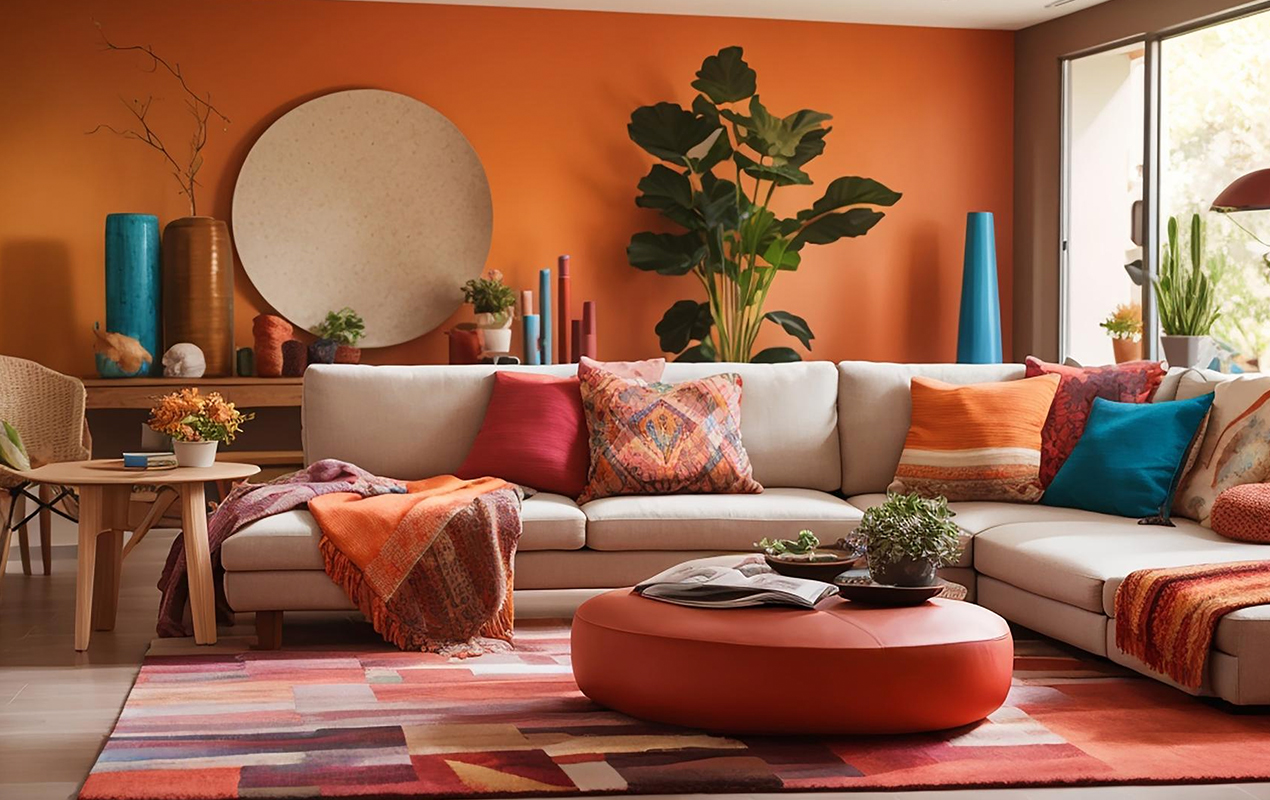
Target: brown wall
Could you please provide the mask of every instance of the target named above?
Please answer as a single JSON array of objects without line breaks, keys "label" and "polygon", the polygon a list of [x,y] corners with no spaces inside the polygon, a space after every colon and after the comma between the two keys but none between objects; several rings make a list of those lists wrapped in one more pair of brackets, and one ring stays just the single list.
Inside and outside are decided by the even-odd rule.
[{"label": "brown wall", "polygon": [[1141,34],[1165,30],[1251,3],[1228,0],[1113,0],[1018,32],[1015,39],[1014,303],[1013,352],[1020,357],[1029,353],[1052,359],[1058,357],[1059,285],[1059,250],[1061,57]]}]

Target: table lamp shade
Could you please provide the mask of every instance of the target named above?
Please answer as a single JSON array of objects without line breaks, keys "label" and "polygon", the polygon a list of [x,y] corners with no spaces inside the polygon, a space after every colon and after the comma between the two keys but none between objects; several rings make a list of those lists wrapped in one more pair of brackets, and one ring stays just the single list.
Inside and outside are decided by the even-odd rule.
[{"label": "table lamp shade", "polygon": [[1237,179],[1224,189],[1212,203],[1211,210],[1223,213],[1242,211],[1270,210],[1270,169],[1261,169],[1246,174]]}]

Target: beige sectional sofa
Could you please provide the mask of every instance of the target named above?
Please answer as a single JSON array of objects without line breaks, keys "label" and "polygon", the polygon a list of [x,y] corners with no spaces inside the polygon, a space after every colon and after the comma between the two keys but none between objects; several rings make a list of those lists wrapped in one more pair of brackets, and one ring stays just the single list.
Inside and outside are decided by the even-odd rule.
[{"label": "beige sectional sofa", "polygon": [[[673,382],[730,370],[743,376],[742,436],[764,494],[754,495],[612,497],[579,506],[559,495],[535,494],[524,502],[522,538],[516,560],[517,603],[559,590],[595,590],[630,585],[666,567],[690,558],[747,550],[762,536],[790,536],[807,527],[829,542],[852,531],[867,508],[883,500],[900,455],[909,422],[909,380],[919,374],[958,384],[1019,379],[1024,373],[1020,365],[905,365],[864,362],[808,362],[793,364],[669,364],[664,379]],[[1227,540],[1191,521],[1178,519],[1176,528],[1141,526],[1135,520],[1067,509],[988,502],[952,503],[964,535],[962,559],[941,574],[968,587],[971,599],[1024,626],[1160,678],[1114,647],[1114,592],[1125,575],[1139,568],[1270,558],[1270,548]],[[493,367],[412,367],[314,366],[305,375],[302,430],[307,461],[339,457],[382,475],[408,479],[452,472],[459,466],[479,429],[491,388]],[[250,525],[224,544],[225,590],[237,612],[351,609],[342,591],[326,577],[317,545],[320,533],[307,511],[292,511]],[[1203,692],[1240,704],[1270,703],[1270,605],[1231,613],[1220,623]],[[1179,372],[1172,372],[1156,398],[1170,400],[1178,390]],[[558,375],[573,374],[573,365],[517,368]]]}]

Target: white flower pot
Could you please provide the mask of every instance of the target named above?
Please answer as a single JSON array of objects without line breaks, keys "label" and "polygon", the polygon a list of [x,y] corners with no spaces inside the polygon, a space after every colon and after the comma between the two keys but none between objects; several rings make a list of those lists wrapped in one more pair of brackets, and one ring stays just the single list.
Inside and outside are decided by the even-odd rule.
[{"label": "white flower pot", "polygon": [[495,353],[505,353],[511,350],[512,329],[511,331],[512,317],[508,311],[498,315],[482,313],[476,315],[477,323],[478,342],[482,352]]},{"label": "white flower pot", "polygon": [[178,466],[182,467],[201,468],[211,467],[214,463],[217,451],[218,441],[199,441],[195,442],[173,441],[173,446]]},{"label": "white flower pot", "polygon": [[1203,359],[1205,347],[1209,337],[1205,336],[1184,336],[1162,335],[1160,339],[1165,358],[1170,366],[1187,368],[1207,365],[1198,363]]}]

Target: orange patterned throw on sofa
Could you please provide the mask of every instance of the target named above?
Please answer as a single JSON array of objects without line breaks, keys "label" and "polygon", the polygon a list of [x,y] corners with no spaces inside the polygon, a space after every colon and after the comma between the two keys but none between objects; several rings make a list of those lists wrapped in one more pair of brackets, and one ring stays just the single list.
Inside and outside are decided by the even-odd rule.
[{"label": "orange patterned throw on sofa", "polygon": [[734,374],[721,374],[675,384],[627,379],[605,369],[580,371],[582,399],[589,432],[591,462],[588,485],[578,503],[615,495],[694,493],[732,494],[762,492],[762,487],[752,477],[751,463],[741,440],[740,420],[741,378]]},{"label": "orange patterned throw on sofa", "polygon": [[341,586],[377,631],[399,648],[465,656],[503,648],[512,638],[513,613],[512,606],[513,560],[521,532],[520,489],[498,478],[464,480],[448,475],[406,483],[407,493],[366,497],[345,491],[310,499],[309,508],[322,531],[320,546],[327,574]]},{"label": "orange patterned throw on sofa", "polygon": [[1042,430],[1059,384],[1057,374],[1019,380],[969,385],[955,385],[920,377],[912,378],[912,420],[894,480],[888,491],[914,493],[927,497],[943,495],[952,501],[982,500],[987,501],[1037,502],[1043,493],[1039,477]]},{"label": "orange patterned throw on sofa", "polygon": [[1203,684],[1205,664],[1220,618],[1235,610],[1270,603],[1270,561],[1252,561],[1142,570],[1129,574],[1117,590],[1115,598],[1116,645],[1123,652],[1137,658],[1152,669],[1167,676],[1181,686],[1197,691]]}]

